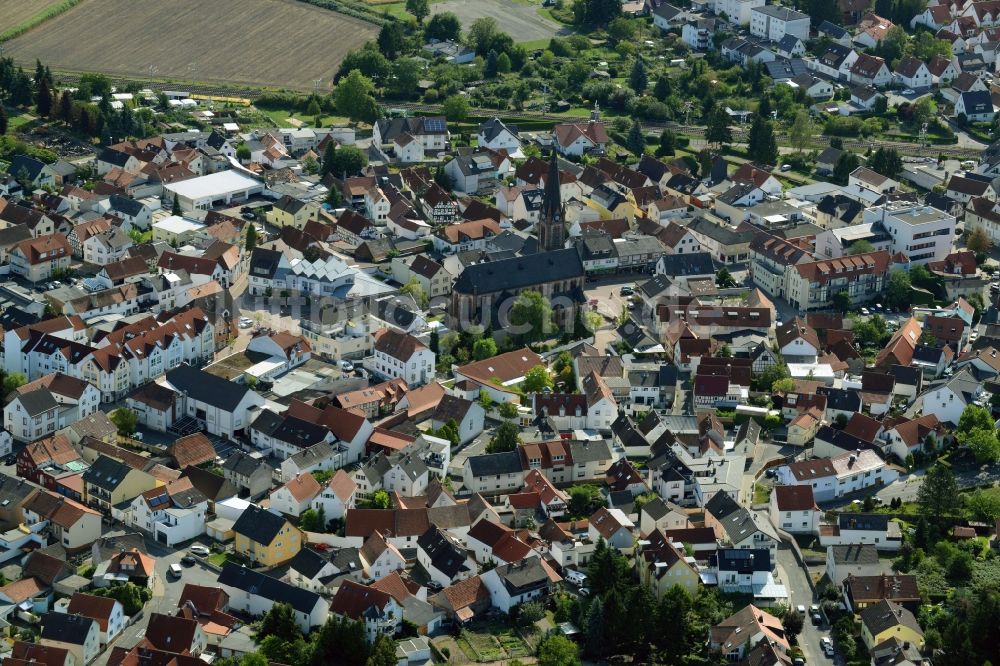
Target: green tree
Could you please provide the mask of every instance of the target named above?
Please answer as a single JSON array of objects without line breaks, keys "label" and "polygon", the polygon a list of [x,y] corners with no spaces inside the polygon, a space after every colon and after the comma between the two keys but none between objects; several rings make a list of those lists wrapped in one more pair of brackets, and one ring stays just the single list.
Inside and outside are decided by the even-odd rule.
[{"label": "green tree", "polygon": [[251,251],[256,247],[258,236],[255,225],[251,223],[247,223],[244,239],[244,246],[247,251]]},{"label": "green tree", "polygon": [[357,175],[367,164],[367,157],[363,151],[355,146],[348,145],[337,148],[334,152],[329,168],[331,173],[337,177]]},{"label": "green tree", "polygon": [[517,403],[509,402],[503,402],[498,409],[500,416],[504,419],[513,419],[517,417],[518,413]]},{"label": "green tree", "polygon": [[0,103],[0,137],[6,134],[8,130],[9,122],[9,118],[7,112],[2,103]]},{"label": "green tree", "polygon": [[373,493],[371,503],[373,508],[382,509],[388,509],[390,505],[390,499],[388,493],[384,490],[378,490]]},{"label": "green tree", "polygon": [[113,584],[108,587],[92,589],[89,593],[99,596],[116,599],[122,604],[125,615],[132,616],[140,612],[146,602],[152,598],[152,590],[145,587],[140,587],[133,583],[129,582],[124,584]]},{"label": "green tree", "polygon": [[453,95],[444,100],[442,107],[445,117],[450,122],[463,122],[467,118],[469,111],[469,103],[466,97],[461,95]]},{"label": "green tree", "polygon": [[992,491],[977,490],[966,496],[966,500],[965,505],[974,520],[983,522],[989,524],[995,524],[997,520],[1000,520],[1000,494]]},{"label": "green tree", "polygon": [[299,527],[303,530],[309,532],[326,532],[327,521],[325,514],[325,510],[322,504],[316,509],[309,509],[303,512],[300,516],[300,520]]},{"label": "green tree", "polygon": [[990,430],[994,429],[994,420],[989,410],[974,404],[970,404],[964,408],[959,421],[956,435],[960,436],[979,429]]},{"label": "green tree", "polygon": [[488,337],[476,341],[473,346],[473,351],[472,355],[474,360],[482,360],[493,357],[497,354],[497,346],[495,341],[492,337]]},{"label": "green tree", "polygon": [[847,313],[851,308],[851,300],[849,292],[846,290],[840,290],[833,294],[832,303],[834,308],[841,313]]},{"label": "green tree", "polygon": [[788,634],[795,636],[801,633],[804,626],[804,618],[796,609],[790,608],[784,615],[782,619],[782,624]]},{"label": "green tree", "polygon": [[992,241],[988,235],[981,227],[977,226],[969,232],[966,241],[966,246],[971,251],[978,254],[988,252],[992,246]]},{"label": "green tree", "polygon": [[877,149],[869,161],[869,168],[882,175],[893,179],[897,178],[902,169],[902,160],[898,152],[893,148],[887,148],[883,146]]},{"label": "green tree", "polygon": [[669,129],[665,129],[660,133],[659,146],[656,152],[657,156],[664,157],[669,157],[674,155],[676,151],[677,137],[673,131]]},{"label": "green tree", "polygon": [[848,183],[850,173],[854,171],[860,164],[860,160],[857,155],[849,151],[845,151],[839,157],[835,165],[832,178],[835,183],[845,185]]},{"label": "green tree", "polygon": [[497,71],[501,74],[506,74],[512,71],[512,63],[510,57],[505,53],[500,53],[497,59]]},{"label": "green tree", "polygon": [[551,375],[547,368],[543,365],[536,365],[526,372],[522,386],[523,390],[528,394],[541,392],[545,389],[551,389],[553,386],[553,380]]},{"label": "green tree", "polygon": [[716,273],[716,284],[718,287],[723,289],[736,287],[737,285],[736,281],[726,267],[721,267]]},{"label": "green tree", "polygon": [[182,213],[182,211],[177,193],[175,192],[172,205],[171,212],[172,216],[180,216]]},{"label": "green tree", "polygon": [[[635,22],[623,16],[621,16],[612,20],[609,24],[607,29],[607,33],[610,39],[616,43],[633,40],[636,36],[637,30]],[[641,92],[638,88],[636,92]]]},{"label": "green tree", "polygon": [[116,427],[119,435],[129,437],[135,433],[137,424],[138,416],[136,412],[126,407],[122,407],[115,410],[110,414],[109,418]]},{"label": "green tree", "polygon": [[486,449],[486,453],[495,453],[506,452],[516,450],[521,441],[520,436],[520,429],[512,421],[504,420],[498,427],[488,443]]},{"label": "green tree", "polygon": [[48,118],[52,115],[53,107],[53,95],[48,83],[43,81],[36,94],[36,108],[39,115],[44,118]]},{"label": "green tree", "polygon": [[640,124],[638,120],[633,120],[626,140],[627,148],[637,156],[641,157],[645,151],[646,142],[645,137]]},{"label": "green tree", "polygon": [[959,442],[971,449],[978,463],[992,463],[1000,459],[1000,439],[998,439],[996,430],[991,427],[987,429],[978,428],[966,433],[960,433],[958,437]]},{"label": "green tree", "polygon": [[379,634],[373,644],[371,649],[371,653],[366,663],[366,666],[395,666],[398,662],[396,654],[396,644],[392,638],[385,634]]},{"label": "green tree", "polygon": [[961,500],[954,474],[950,467],[938,462],[927,471],[918,490],[917,501],[919,505],[921,514],[931,522],[938,524],[943,517],[954,514],[960,506]]},{"label": "green tree", "polygon": [[730,126],[730,118],[723,108],[716,108],[709,117],[705,137],[709,143],[719,147],[732,142],[732,132]]},{"label": "green tree", "polygon": [[402,294],[410,295],[421,308],[426,308],[428,300],[428,297],[425,291],[421,285],[417,280],[416,277],[412,277],[408,282],[399,289],[399,293]]},{"label": "green tree", "polygon": [[419,24],[422,24],[424,19],[430,14],[429,4],[429,0],[406,0],[405,7],[407,12],[414,16]]},{"label": "green tree", "polygon": [[237,147],[236,151],[236,155],[237,159],[241,162],[246,162],[250,160],[252,154],[250,148],[245,142],[241,142]]},{"label": "green tree", "polygon": [[488,79],[496,78],[498,71],[498,67],[497,63],[498,55],[495,50],[491,49],[487,55],[486,62],[484,66],[483,76]]},{"label": "green tree", "polygon": [[3,386],[4,396],[9,395],[18,388],[27,383],[27,377],[22,373],[15,372],[4,375]]},{"label": "green tree", "polygon": [[312,117],[320,116],[322,112],[321,108],[316,98],[311,98],[307,106],[306,110],[305,115]]},{"label": "green tree", "polygon": [[772,124],[769,118],[759,114],[755,115],[748,134],[748,142],[747,153],[749,158],[757,163],[772,165],[776,163],[778,155],[778,148]]},{"label": "green tree", "polygon": [[912,291],[911,278],[909,273],[902,269],[894,269],[890,274],[885,291],[885,298],[888,305],[894,308],[904,308],[912,301]]},{"label": "green tree", "polygon": [[520,338],[529,341],[541,340],[547,338],[552,330],[552,309],[549,301],[536,291],[526,291],[521,293],[512,306],[510,313],[510,322],[515,329],[511,331]]},{"label": "green tree", "polygon": [[814,128],[809,113],[803,109],[796,112],[788,133],[790,142],[800,154],[804,148],[808,146],[816,132]]},{"label": "green tree", "polygon": [[279,602],[274,604],[263,617],[256,635],[258,642],[269,636],[275,636],[282,640],[291,642],[302,637],[296,621],[292,607],[288,604]]},{"label": "green tree", "polygon": [[854,255],[867,254],[875,251],[874,247],[869,241],[862,239],[852,243],[846,250],[846,255]]},{"label": "green tree", "polygon": [[601,505],[601,498],[600,489],[596,486],[591,484],[575,485],[569,489],[568,493],[570,497],[567,506],[568,509],[573,516],[587,517]]},{"label": "green tree", "polygon": [[478,402],[483,407],[486,412],[489,412],[492,408],[494,404],[493,398],[489,392],[485,389],[481,389],[479,393]]},{"label": "green tree", "polygon": [[790,378],[784,378],[775,380],[771,387],[771,391],[776,394],[781,393],[787,394],[795,391],[796,385],[794,380]]},{"label": "green tree", "polygon": [[647,69],[641,57],[635,60],[632,67],[629,78],[629,85],[637,94],[642,95],[646,90],[649,83]]},{"label": "green tree", "polygon": [[325,623],[315,634],[312,653],[310,657],[310,666],[326,666],[330,664],[342,664],[346,666],[364,666],[369,653],[369,648],[363,623],[331,614]]},{"label": "green tree", "polygon": [[[402,25],[397,22],[390,22],[383,25],[378,35],[377,40],[378,45],[381,52],[387,59],[392,60],[396,59],[404,48],[405,40]],[[311,113],[306,112],[309,115],[319,115]]]},{"label": "green tree", "polygon": [[579,657],[577,645],[561,634],[553,634],[543,640],[539,645],[537,652],[537,662],[539,666],[579,666],[581,662]]},{"label": "green tree", "polygon": [[374,82],[355,68],[345,76],[341,78],[333,92],[334,105],[338,112],[354,121],[374,122],[378,115],[378,106],[373,95],[374,89]]},{"label": "green tree", "polygon": [[460,442],[460,438],[459,427],[455,419],[449,419],[442,427],[437,430],[436,435],[451,442],[452,447],[457,447]]},{"label": "green tree", "polygon": [[500,34],[496,20],[491,17],[483,17],[474,20],[468,30],[468,34],[466,40],[469,46],[480,56],[485,56],[491,48],[494,48],[498,35]]},{"label": "green tree", "polygon": [[433,39],[444,41],[448,40],[457,41],[461,40],[461,23],[457,16],[451,12],[441,12],[433,15],[427,23],[424,30],[425,39],[429,41]]}]

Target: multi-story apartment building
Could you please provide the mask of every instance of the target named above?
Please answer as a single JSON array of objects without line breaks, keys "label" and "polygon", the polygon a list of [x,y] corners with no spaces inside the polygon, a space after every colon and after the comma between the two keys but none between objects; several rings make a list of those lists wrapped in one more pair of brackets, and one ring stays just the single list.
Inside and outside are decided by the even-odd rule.
[{"label": "multi-story apartment building", "polygon": [[851,305],[865,303],[875,298],[881,293],[888,275],[891,261],[889,253],[882,251],[827,260],[807,262],[786,268],[785,290],[789,303],[802,311],[828,309],[832,306],[835,295],[843,291],[849,293]]},{"label": "multi-story apartment building", "polygon": [[750,13],[750,34],[774,42],[778,42],[787,35],[791,35],[805,41],[809,39],[810,20],[808,15],[789,8],[778,5],[768,5],[753,8]]},{"label": "multi-story apartment building", "polygon": [[892,238],[891,254],[899,252],[907,256],[912,264],[924,264],[928,262],[941,260],[951,252],[956,223],[955,217],[933,207],[906,201],[897,201],[866,209],[863,214],[863,221],[867,223],[880,223]]}]

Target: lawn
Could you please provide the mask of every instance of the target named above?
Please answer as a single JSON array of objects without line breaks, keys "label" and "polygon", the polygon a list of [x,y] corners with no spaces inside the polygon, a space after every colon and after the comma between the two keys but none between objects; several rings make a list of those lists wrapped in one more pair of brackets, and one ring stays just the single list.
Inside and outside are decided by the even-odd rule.
[{"label": "lawn", "polygon": [[769,502],[771,491],[771,487],[759,483],[754,485],[753,504],[765,504]]},{"label": "lawn", "polygon": [[242,564],[246,561],[242,557],[227,550],[226,552],[214,553],[205,558],[208,562],[218,567],[222,567],[227,562],[232,562],[238,564]]}]

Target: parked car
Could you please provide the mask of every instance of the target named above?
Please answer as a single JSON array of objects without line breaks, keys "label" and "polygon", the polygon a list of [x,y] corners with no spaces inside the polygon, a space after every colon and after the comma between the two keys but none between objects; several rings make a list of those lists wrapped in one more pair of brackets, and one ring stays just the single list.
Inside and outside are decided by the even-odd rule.
[{"label": "parked car", "polygon": [[785,172],[791,171],[793,167],[789,164],[782,164],[780,168],[780,171]]},{"label": "parked car", "polygon": [[202,556],[204,557],[209,555],[211,551],[208,547],[201,544],[192,544],[190,548],[190,552],[196,555]]},{"label": "parked car", "polygon": [[181,559],[181,563],[188,566],[192,566],[196,564],[197,560],[195,559],[193,555],[187,554],[189,555],[184,555]]},{"label": "parked car", "polygon": [[168,571],[169,575],[176,579],[181,578],[183,574],[183,570],[180,564],[175,563],[170,565]]},{"label": "parked car", "polygon": [[350,361],[346,360],[341,360],[340,365],[341,369],[346,372],[353,372],[354,368],[354,364]]}]

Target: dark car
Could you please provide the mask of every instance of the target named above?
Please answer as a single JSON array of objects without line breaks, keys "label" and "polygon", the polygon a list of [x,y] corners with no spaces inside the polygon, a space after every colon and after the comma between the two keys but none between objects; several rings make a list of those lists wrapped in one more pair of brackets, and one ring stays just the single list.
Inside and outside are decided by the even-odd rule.
[{"label": "dark car", "polygon": [[188,554],[181,558],[181,563],[182,563],[188,566],[193,566],[197,562],[196,558],[192,555]]}]

